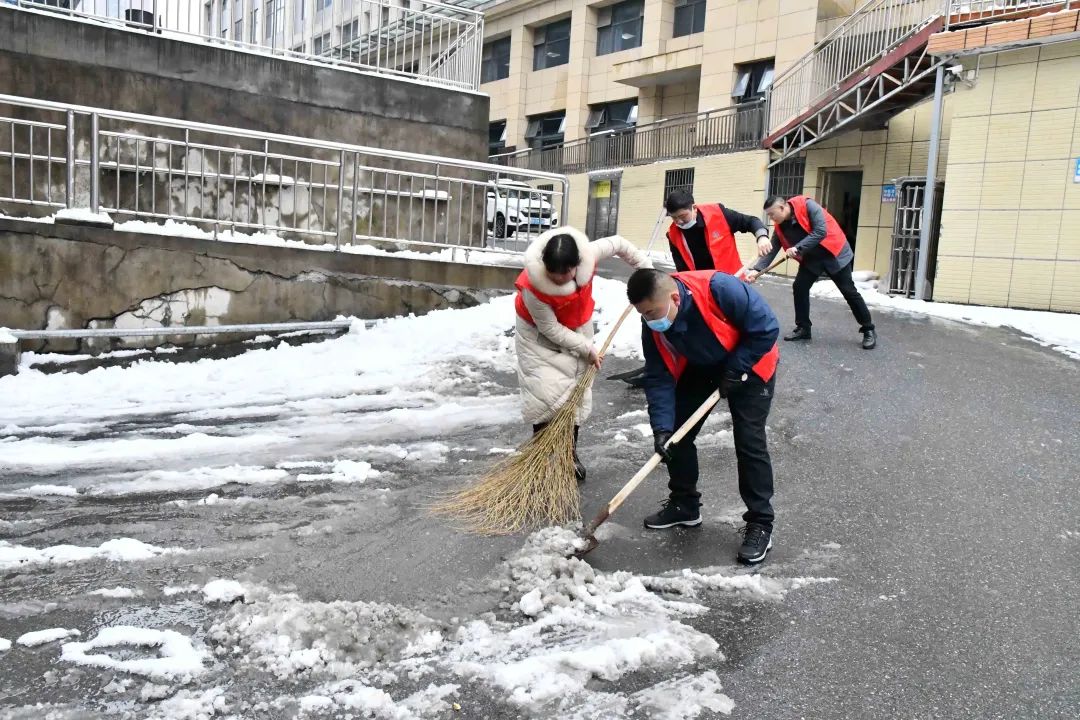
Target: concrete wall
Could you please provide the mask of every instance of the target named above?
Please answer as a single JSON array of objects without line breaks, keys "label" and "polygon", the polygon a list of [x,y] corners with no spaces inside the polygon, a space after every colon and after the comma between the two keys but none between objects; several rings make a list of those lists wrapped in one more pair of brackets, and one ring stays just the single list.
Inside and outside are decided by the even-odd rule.
[{"label": "concrete wall", "polygon": [[[224,242],[7,219],[0,219],[0,326],[22,329],[234,324],[299,320],[328,320],[340,315],[373,318],[472,305],[510,289],[520,269]],[[69,344],[55,349],[76,349]]]},{"label": "concrete wall", "polygon": [[139,31],[114,28],[15,11],[0,3],[0,93],[330,140],[474,160],[487,158],[488,98],[484,95],[438,88],[418,83],[171,39]]}]

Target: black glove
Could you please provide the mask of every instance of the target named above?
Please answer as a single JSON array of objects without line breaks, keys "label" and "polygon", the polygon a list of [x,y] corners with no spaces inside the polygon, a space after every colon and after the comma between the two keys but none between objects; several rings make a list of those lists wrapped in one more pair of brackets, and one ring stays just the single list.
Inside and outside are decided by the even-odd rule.
[{"label": "black glove", "polygon": [[733,390],[737,390],[748,377],[747,373],[734,371],[729,369],[725,371],[721,378],[719,385],[719,393],[721,398],[727,398]]},{"label": "black glove", "polygon": [[664,431],[654,432],[654,451],[661,456],[661,461],[667,464],[671,459],[671,449],[665,447],[672,436],[671,432]]}]

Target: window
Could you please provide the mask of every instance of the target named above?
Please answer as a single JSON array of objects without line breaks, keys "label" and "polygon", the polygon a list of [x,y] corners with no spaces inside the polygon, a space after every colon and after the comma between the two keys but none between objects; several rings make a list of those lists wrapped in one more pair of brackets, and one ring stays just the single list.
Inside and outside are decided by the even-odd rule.
[{"label": "window", "polygon": [[274,39],[283,25],[284,13],[284,0],[269,0],[266,4],[265,21],[265,38],[268,42]]},{"label": "window", "polygon": [[332,6],[332,0],[315,0],[315,4],[316,12],[320,12]]},{"label": "window", "polygon": [[806,157],[794,157],[782,161],[770,168],[769,173],[768,195],[777,195],[787,198],[803,193],[806,162]]},{"label": "window", "polygon": [[308,0],[294,0],[294,7],[293,18],[294,22],[293,27],[294,32],[300,31],[303,29],[306,16],[306,7],[308,3]]},{"label": "window", "polygon": [[317,56],[328,55],[331,49],[331,32],[327,32],[314,38],[312,46],[312,54]]},{"label": "window", "polygon": [[501,120],[489,123],[489,156],[496,155],[504,151],[506,147],[507,120]]},{"label": "window", "polygon": [[596,53],[598,56],[640,47],[642,42],[644,0],[630,0],[598,10],[597,49]]},{"label": "window", "polygon": [[565,128],[565,111],[537,116],[530,116],[525,138],[529,141],[530,147],[537,149],[546,148],[563,143]]},{"label": "window", "polygon": [[256,5],[252,10],[250,14],[249,31],[249,43],[254,44],[258,43],[258,15],[259,9]]},{"label": "window", "polygon": [[555,22],[534,30],[534,71],[559,66],[568,63],[569,53],[571,19],[567,19]]},{"label": "window", "polygon": [[419,70],[419,66],[417,61],[411,61],[413,62],[406,63],[396,68],[397,70],[405,73],[414,74],[418,74]]},{"label": "window", "polygon": [[706,0],[675,0],[674,26],[673,37],[680,37],[703,32],[705,22]]},{"label": "window", "polygon": [[230,25],[228,11],[228,0],[222,0],[220,16],[219,33],[221,38],[227,38],[229,26]]},{"label": "window", "polygon": [[306,43],[301,43],[301,44],[290,49],[292,52],[302,54],[306,53]]},{"label": "window", "polygon": [[671,192],[678,190],[683,190],[689,193],[693,193],[695,170],[694,168],[667,170],[665,174],[664,194],[663,198],[666,199]]},{"label": "window", "polygon": [[481,79],[482,84],[509,77],[509,71],[511,48],[511,38],[507,37],[485,44],[483,48]]},{"label": "window", "polygon": [[242,42],[243,38],[243,20],[237,20],[234,22],[233,37],[237,42]]},{"label": "window", "polygon": [[387,27],[390,23],[390,8],[385,6],[381,8],[381,22],[380,27]]},{"label": "window", "polygon": [[204,13],[205,33],[208,37],[212,35],[212,20],[213,14],[212,3],[207,2],[204,8]]},{"label": "window", "polygon": [[342,25],[339,30],[340,34],[340,41],[343,46],[351,43],[359,36],[359,20],[352,20],[354,21]]},{"label": "window", "polygon": [[584,129],[592,133],[597,133],[612,130],[631,128],[636,125],[638,110],[638,104],[636,98],[590,107],[590,113]]},{"label": "window", "polygon": [[742,65],[736,65],[736,80],[732,92],[732,96],[737,103],[753,102],[762,98],[765,92],[772,82],[774,70],[774,60],[770,59]]}]

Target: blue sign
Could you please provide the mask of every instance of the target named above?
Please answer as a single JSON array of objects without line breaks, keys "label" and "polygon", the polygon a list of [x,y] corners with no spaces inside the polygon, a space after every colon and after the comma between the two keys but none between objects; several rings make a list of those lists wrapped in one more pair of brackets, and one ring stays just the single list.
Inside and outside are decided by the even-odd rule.
[{"label": "blue sign", "polygon": [[1077,157],[1074,172],[1074,183],[1080,183],[1080,158]]},{"label": "blue sign", "polygon": [[[897,202],[897,188],[895,184],[882,185],[881,202],[886,203],[893,203]],[[1080,168],[1079,164],[1077,168]]]}]

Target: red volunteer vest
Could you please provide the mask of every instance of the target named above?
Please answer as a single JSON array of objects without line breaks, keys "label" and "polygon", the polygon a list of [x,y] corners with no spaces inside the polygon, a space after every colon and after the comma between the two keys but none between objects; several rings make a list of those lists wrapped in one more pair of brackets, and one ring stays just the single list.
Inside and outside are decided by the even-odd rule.
[{"label": "red volunteer vest", "polygon": [[[734,236],[720,207],[716,205],[705,205],[698,208],[702,215],[707,246],[713,261],[713,269],[733,275],[742,267]],[[691,271],[705,270],[708,268],[697,268],[682,230],[673,222],[669,227],[667,236],[671,245],[680,255]]]},{"label": "red volunteer vest", "polygon": [[522,291],[529,290],[540,300],[551,307],[559,323],[571,329],[577,329],[591,320],[595,307],[595,303],[592,292],[593,278],[572,293],[564,296],[546,294],[537,290],[530,281],[527,270],[522,270],[514,284],[518,291],[515,301],[515,308],[518,315],[532,326],[536,325],[524,302]]},{"label": "red volunteer vest", "polygon": [[[716,271],[691,271],[671,275],[685,285],[697,302],[703,318],[723,347],[729,352],[733,351],[740,339],[740,332],[722,313],[710,289],[710,281]],[[654,331],[653,335],[657,347],[666,365],[676,380],[680,378],[688,363],[687,359],[679,353],[667,340],[662,333]],[[765,382],[769,381],[775,373],[779,357],[778,347],[775,343],[772,348],[752,367],[752,371]]]},{"label": "red volunteer vest", "polygon": [[[826,222],[826,236],[820,244],[835,257],[839,255],[847,241],[843,231],[833,216],[823,208]],[[800,195],[791,198],[787,201],[792,207],[796,219],[799,225],[808,233],[812,232],[812,227],[806,205],[807,197]],[[775,225],[776,234],[782,246],[786,249],[791,246],[784,236],[779,225]]]}]

